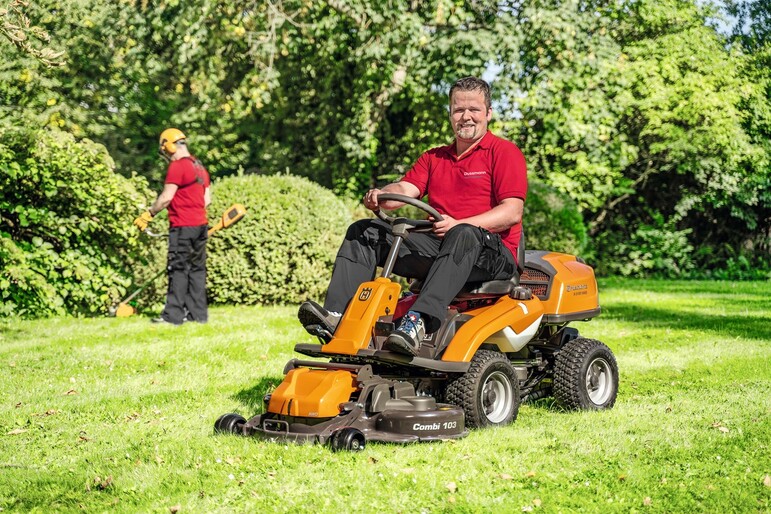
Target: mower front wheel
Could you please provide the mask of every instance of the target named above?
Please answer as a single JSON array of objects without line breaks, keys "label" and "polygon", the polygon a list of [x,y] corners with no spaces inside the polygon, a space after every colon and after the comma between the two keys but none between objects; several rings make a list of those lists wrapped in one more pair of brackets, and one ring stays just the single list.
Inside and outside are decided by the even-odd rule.
[{"label": "mower front wheel", "polygon": [[566,408],[572,410],[599,410],[611,408],[616,400],[618,389],[619,376],[617,362],[611,350],[600,341],[579,337],[568,342],[558,354],[555,362],[553,387],[555,399]]},{"label": "mower front wheel", "polygon": [[336,431],[332,435],[330,441],[330,447],[332,451],[360,451],[364,449],[366,445],[365,437],[361,431],[352,427],[347,427]]},{"label": "mower front wheel", "polygon": [[499,352],[488,350],[478,350],[472,360],[468,371],[448,384],[445,393],[446,402],[461,407],[465,413],[466,426],[473,428],[508,425],[516,420],[520,401],[520,389],[515,370],[505,355]]},{"label": "mower front wheel", "polygon": [[215,423],[215,433],[229,433],[241,435],[243,434],[242,428],[246,422],[245,418],[238,414],[232,413],[228,413],[219,417]]}]

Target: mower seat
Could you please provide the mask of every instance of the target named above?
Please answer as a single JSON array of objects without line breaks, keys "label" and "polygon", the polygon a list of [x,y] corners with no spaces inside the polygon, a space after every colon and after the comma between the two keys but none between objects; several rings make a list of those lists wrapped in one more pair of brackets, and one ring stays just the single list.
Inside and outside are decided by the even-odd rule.
[{"label": "mower seat", "polygon": [[[480,295],[507,295],[511,293],[519,286],[519,279],[524,270],[525,258],[525,238],[523,229],[521,235],[516,257],[517,265],[517,269],[511,279],[505,280],[496,280],[481,282],[467,282],[456,298],[461,299],[465,297]],[[409,289],[412,293],[419,294],[423,281],[415,279],[410,285]]]}]

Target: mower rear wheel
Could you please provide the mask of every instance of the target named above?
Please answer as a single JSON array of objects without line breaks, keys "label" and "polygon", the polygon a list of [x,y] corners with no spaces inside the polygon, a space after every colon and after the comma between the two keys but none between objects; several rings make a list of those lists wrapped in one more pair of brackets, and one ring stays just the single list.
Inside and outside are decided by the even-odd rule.
[{"label": "mower rear wheel", "polygon": [[554,371],[554,382],[553,386],[555,399],[566,408],[572,410],[599,410],[611,408],[614,404],[617,396],[619,376],[617,362],[611,350],[604,344],[596,340],[579,337],[568,342],[557,355]]},{"label": "mower rear wheel", "polygon": [[366,445],[365,437],[361,431],[352,427],[347,427],[336,431],[332,435],[330,441],[330,448],[334,451],[360,451],[364,449]]},{"label": "mower rear wheel", "polygon": [[468,371],[449,383],[445,391],[445,400],[449,403],[461,407],[465,413],[466,426],[472,428],[507,425],[515,421],[520,403],[520,389],[514,368],[504,354],[489,350],[478,350],[472,360]]},{"label": "mower rear wheel", "polygon": [[229,433],[243,435],[242,428],[246,422],[245,418],[238,414],[232,413],[228,413],[219,417],[215,423],[215,433]]}]

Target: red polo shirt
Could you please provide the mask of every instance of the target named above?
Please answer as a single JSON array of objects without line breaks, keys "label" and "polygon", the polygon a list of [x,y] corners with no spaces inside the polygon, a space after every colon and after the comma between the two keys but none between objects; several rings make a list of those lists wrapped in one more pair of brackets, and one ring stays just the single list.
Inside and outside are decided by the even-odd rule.
[{"label": "red polo shirt", "polygon": [[[432,149],[422,155],[402,179],[416,186],[420,191],[421,198],[428,193],[428,203],[442,214],[447,214],[456,219],[462,219],[483,213],[491,209],[507,198],[519,198],[525,201],[527,190],[527,174],[524,156],[514,143],[498,137],[488,131],[474,148],[458,159],[455,142],[449,145]],[[516,258],[522,228],[520,223],[500,233],[503,242]]]},{"label": "red polo shirt", "polygon": [[169,222],[171,227],[199,226],[208,224],[205,206],[205,190],[210,184],[210,178],[206,169],[197,159],[187,157],[170,162],[164,183],[177,185],[178,189],[168,207]]}]

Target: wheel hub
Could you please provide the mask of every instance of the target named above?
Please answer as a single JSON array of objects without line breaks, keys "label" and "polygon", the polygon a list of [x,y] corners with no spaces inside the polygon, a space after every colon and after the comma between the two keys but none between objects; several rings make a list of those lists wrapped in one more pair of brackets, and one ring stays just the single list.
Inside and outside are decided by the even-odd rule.
[{"label": "wheel hub", "polygon": [[609,363],[603,358],[596,358],[591,362],[587,368],[586,377],[586,390],[589,397],[593,403],[600,405],[607,401],[612,391],[612,370]]},{"label": "wheel hub", "polygon": [[484,382],[482,386],[481,395],[482,404],[486,416],[491,423],[498,423],[505,419],[510,410],[513,399],[513,392],[511,384],[506,375],[497,371],[490,374]]}]

